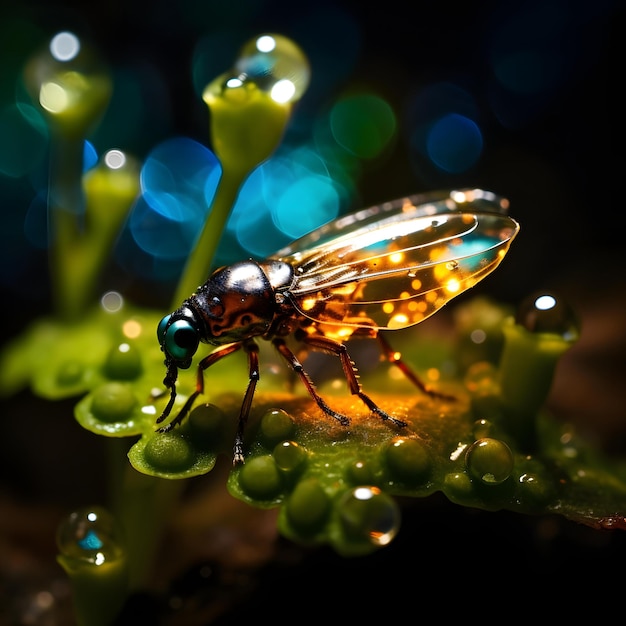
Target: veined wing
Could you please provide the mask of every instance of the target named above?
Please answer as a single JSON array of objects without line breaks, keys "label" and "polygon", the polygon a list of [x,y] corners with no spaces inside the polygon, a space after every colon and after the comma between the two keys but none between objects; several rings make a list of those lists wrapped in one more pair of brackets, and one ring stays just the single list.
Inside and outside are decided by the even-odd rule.
[{"label": "veined wing", "polygon": [[519,230],[519,224],[506,215],[507,201],[483,190],[467,190],[442,194],[427,194],[403,199],[369,208],[332,221],[295,242],[272,257],[290,263],[296,271],[296,280],[289,292],[292,303],[302,314],[320,323],[384,329],[400,329],[416,324],[432,314],[447,302],[481,280],[498,266]]}]

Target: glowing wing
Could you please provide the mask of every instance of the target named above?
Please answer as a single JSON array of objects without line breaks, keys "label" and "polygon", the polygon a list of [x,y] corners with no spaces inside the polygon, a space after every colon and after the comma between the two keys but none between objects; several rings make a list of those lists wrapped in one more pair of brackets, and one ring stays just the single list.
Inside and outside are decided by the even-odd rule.
[{"label": "glowing wing", "polygon": [[476,284],[498,266],[519,230],[519,224],[506,214],[507,201],[485,190],[464,190],[441,194],[418,195],[371,207],[334,220],[297,240],[271,257],[292,264],[296,273],[295,285],[288,291],[292,304],[305,316],[322,323],[384,329],[400,329],[416,324],[428,317],[454,297]]}]

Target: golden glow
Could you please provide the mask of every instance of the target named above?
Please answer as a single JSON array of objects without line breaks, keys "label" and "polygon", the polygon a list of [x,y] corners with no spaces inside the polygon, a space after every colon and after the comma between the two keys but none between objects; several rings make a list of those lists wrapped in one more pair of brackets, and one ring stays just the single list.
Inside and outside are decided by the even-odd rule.
[{"label": "golden glow", "polygon": [[457,203],[461,204],[466,202],[471,199],[469,191],[453,191],[450,195],[453,200]]},{"label": "golden glow", "polygon": [[429,368],[426,373],[426,376],[429,381],[437,382],[440,378],[440,371],[436,368]]},{"label": "golden glow", "polygon": [[392,360],[395,361],[399,361],[401,358],[401,354],[399,351],[395,351],[392,356]]},{"label": "golden glow", "polygon": [[388,371],[388,377],[392,380],[397,381],[401,381],[406,380],[405,376],[404,375],[399,369],[394,367],[395,368],[389,368]]},{"label": "golden glow", "polygon": [[394,310],[394,304],[391,302],[384,302],[382,306],[383,312],[387,314],[391,314]]},{"label": "golden glow", "polygon": [[404,253],[400,252],[397,252],[390,255],[389,254],[389,259],[391,263],[397,264],[402,262],[404,258]]},{"label": "golden glow", "polygon": [[416,278],[411,282],[411,286],[414,291],[418,291],[421,289],[422,285],[422,282],[418,279]]},{"label": "golden glow", "polygon": [[138,321],[134,320],[127,320],[122,327],[122,331],[125,336],[131,339],[134,339],[140,336],[142,332],[142,325]]},{"label": "golden glow", "polygon": [[458,293],[461,289],[461,282],[456,279],[452,278],[447,281],[445,285],[445,289],[450,293],[453,294]]},{"label": "golden glow", "polygon": [[398,313],[391,318],[387,327],[391,329],[398,328],[404,328],[409,324],[409,319],[407,315],[402,313]]},{"label": "golden glow", "polygon": [[316,298],[307,298],[302,301],[302,309],[305,311],[309,311],[313,309],[314,308],[317,301]]},{"label": "golden glow", "polygon": [[411,296],[410,292],[404,291],[399,295],[400,299],[409,299]]},{"label": "golden glow", "polygon": [[349,338],[352,334],[353,333],[353,329],[349,327],[342,327],[339,329],[334,333],[337,338],[345,339]]}]

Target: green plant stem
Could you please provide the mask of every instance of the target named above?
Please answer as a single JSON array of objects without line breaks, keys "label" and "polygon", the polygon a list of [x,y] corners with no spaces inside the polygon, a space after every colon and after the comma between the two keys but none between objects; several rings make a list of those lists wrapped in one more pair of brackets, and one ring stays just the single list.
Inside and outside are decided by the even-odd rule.
[{"label": "green plant stem", "polygon": [[178,284],[171,307],[172,310],[178,308],[184,300],[190,296],[208,277],[221,237],[242,184],[248,172],[225,168],[219,183],[209,216],[184,269],[183,274]]},{"label": "green plant stem", "polygon": [[573,345],[574,339],[566,339],[555,333],[533,333],[517,323],[503,324],[505,342],[499,366],[502,402],[506,415],[507,430],[514,436],[521,449],[531,453],[536,448],[536,415],[547,399],[551,388],[556,368],[561,357]]},{"label": "green plant stem", "polygon": [[50,257],[50,269],[55,311],[61,319],[70,320],[75,319],[80,313],[82,300],[84,296],[81,288],[84,283],[83,273],[85,269],[75,253],[75,243],[78,239],[84,226],[84,197],[82,189],[81,176],[83,164],[83,139],[62,137],[57,135],[52,141],[48,202],[49,207]]},{"label": "green plant stem", "polygon": [[99,566],[79,559],[73,559],[60,555],[56,558],[70,579],[74,604],[74,610],[77,626],[112,626],[123,607],[127,597],[128,585],[128,573],[126,560],[122,558]]},{"label": "green plant stem", "polygon": [[111,507],[123,530],[125,540],[129,577],[129,587],[131,591],[143,588],[149,583],[159,545],[175,504],[185,486],[185,481],[161,479],[139,473],[128,462],[128,440],[124,438],[110,440],[108,470]]}]

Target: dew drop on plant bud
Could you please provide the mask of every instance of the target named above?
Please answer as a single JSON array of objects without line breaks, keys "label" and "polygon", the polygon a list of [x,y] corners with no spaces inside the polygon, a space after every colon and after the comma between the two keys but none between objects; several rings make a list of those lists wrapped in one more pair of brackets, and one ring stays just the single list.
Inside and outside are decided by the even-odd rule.
[{"label": "dew drop on plant bud", "polygon": [[57,545],[61,555],[68,558],[100,565],[106,562],[118,559],[123,556],[123,549],[117,524],[113,516],[105,508],[95,506],[77,510],[71,513],[59,526],[57,533]]},{"label": "dew drop on plant bud", "polygon": [[543,333],[552,333],[560,335],[563,339],[570,340],[577,338],[579,334],[579,323],[569,305],[558,295],[548,292],[536,292],[524,299],[517,310],[516,322],[532,332]]}]

